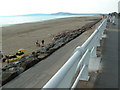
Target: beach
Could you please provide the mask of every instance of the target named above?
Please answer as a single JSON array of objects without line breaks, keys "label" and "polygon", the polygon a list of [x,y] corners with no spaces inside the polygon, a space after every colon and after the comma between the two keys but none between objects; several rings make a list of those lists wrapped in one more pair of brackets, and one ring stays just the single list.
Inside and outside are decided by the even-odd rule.
[{"label": "beach", "polygon": [[52,20],[41,22],[28,23],[20,24],[13,25],[5,27],[2,27],[2,51],[6,54],[13,54],[17,52],[19,48],[20,49],[22,48],[26,49],[25,53],[30,53],[34,51],[39,49],[39,47],[36,47],[35,43],[38,39],[38,41],[40,44],[43,39],[45,41],[45,45],[46,45],[51,42],[54,36],[60,33],[65,31],[69,31],[78,29],[87,24],[94,21],[94,19],[97,19],[102,17],[100,16],[87,16],[83,17],[74,17],[64,18]]}]

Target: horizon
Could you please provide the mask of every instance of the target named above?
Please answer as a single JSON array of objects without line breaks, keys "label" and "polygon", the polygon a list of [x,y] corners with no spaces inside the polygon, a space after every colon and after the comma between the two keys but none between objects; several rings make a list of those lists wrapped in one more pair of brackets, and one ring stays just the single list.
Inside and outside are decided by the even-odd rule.
[{"label": "horizon", "polygon": [[75,15],[73,14],[84,15],[88,15],[86,14],[91,15],[95,15],[93,14],[97,15],[95,14],[99,15],[104,14],[110,14],[108,13],[77,13],[65,12],[57,12],[53,13],[48,13],[50,14],[46,13],[36,13],[24,14],[16,15],[4,16],[0,16],[1,17],[10,17],[17,16],[21,16],[34,15],[52,15],[56,14],[60,15],[57,13],[64,13],[62,14],[67,13],[71,14]]},{"label": "horizon", "polygon": [[1,3],[0,8],[3,8],[0,11],[0,16],[13,16],[18,15],[35,14],[42,14],[40,13],[45,14],[49,14],[58,12],[62,12],[79,13],[105,13],[118,12],[118,4],[119,0],[91,0],[93,1],[87,0],[58,0],[60,1],[52,0],[3,0]]}]

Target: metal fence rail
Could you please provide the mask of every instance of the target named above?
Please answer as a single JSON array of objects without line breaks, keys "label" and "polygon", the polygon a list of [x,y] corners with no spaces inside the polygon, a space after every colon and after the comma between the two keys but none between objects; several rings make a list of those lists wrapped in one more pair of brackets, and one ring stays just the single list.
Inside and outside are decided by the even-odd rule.
[{"label": "metal fence rail", "polygon": [[88,73],[88,69],[89,61],[90,57],[96,57],[96,48],[99,44],[100,40],[101,39],[105,29],[106,29],[107,19],[108,18],[104,19],[100,26],[96,29],[93,33],[82,45],[83,46],[78,46],[75,50],[73,54],[69,59],[61,68],[43,87],[43,89],[50,88],[75,88],[79,80],[84,80],[88,81],[89,79]]}]

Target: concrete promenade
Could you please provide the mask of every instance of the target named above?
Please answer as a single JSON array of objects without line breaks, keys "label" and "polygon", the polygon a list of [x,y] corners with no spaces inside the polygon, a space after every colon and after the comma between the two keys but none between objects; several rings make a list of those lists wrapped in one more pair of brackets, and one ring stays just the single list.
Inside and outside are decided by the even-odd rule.
[{"label": "concrete promenade", "polygon": [[103,64],[102,73],[98,75],[97,79],[95,83],[94,88],[118,88],[118,53],[120,53],[120,48],[118,46],[120,43],[119,41],[118,43],[118,34],[120,34],[120,28],[119,23],[120,25],[120,19],[116,19],[116,21],[115,19],[116,25],[114,25],[110,23],[108,23],[108,27],[106,31],[107,35],[107,37],[104,42],[102,54],[102,58],[101,63]]}]

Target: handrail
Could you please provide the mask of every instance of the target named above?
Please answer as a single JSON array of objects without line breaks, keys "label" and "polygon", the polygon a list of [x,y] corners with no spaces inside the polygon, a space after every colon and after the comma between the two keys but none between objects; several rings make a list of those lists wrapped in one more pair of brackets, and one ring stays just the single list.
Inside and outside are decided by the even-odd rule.
[{"label": "handrail", "polygon": [[81,52],[77,51],[71,56],[73,57],[70,57],[70,58],[63,66],[57,73],[53,76],[43,88],[53,88],[57,87],[57,86],[64,77],[66,73],[67,73],[74,63],[75,63],[76,59],[78,59],[80,55],[80,53]]},{"label": "handrail", "polygon": [[[73,84],[72,88],[75,88],[76,82],[78,82],[78,78],[84,78],[88,79],[88,66],[89,62],[86,63],[86,59],[88,60],[91,57],[86,58],[87,56],[88,53],[85,55],[85,52],[87,52],[88,48],[90,52],[94,46],[94,48],[97,47],[97,43],[93,44],[93,40],[94,42],[98,42],[102,36],[102,34],[104,31],[106,27],[107,19],[107,17],[101,24],[93,33],[82,45],[83,46],[78,46],[75,50],[75,51],[71,57],[69,59],[60,69],[43,87],[43,89],[48,88],[70,88],[71,84],[73,78],[76,73],[76,71],[80,70],[80,72],[76,80]],[[81,70],[79,67],[81,64],[81,62],[83,66]],[[82,73],[83,71],[84,69],[85,71],[86,72]],[[82,75],[81,74],[86,74],[84,75],[80,76]],[[87,77],[82,77],[82,76],[86,76]],[[81,60],[82,58],[83,62]],[[84,54],[85,56],[83,57]],[[84,67],[87,66],[86,68]]]},{"label": "handrail", "polygon": [[82,45],[81,47],[84,49],[86,48],[93,39],[97,34],[98,33],[99,33],[101,27],[103,27],[101,26],[105,24],[106,20],[106,18],[102,23],[93,33]]}]

